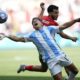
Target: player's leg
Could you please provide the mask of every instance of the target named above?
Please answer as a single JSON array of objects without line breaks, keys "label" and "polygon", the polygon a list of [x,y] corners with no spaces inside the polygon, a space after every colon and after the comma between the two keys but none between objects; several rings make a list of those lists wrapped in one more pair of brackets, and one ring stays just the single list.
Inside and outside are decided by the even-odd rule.
[{"label": "player's leg", "polygon": [[69,58],[65,55],[65,56],[60,59],[60,65],[65,66],[65,69],[66,67],[69,72],[69,79],[67,80],[74,80],[76,75],[77,75],[78,71],[78,69],[76,67]]},{"label": "player's leg", "polygon": [[43,63],[42,57],[43,56],[39,55],[39,59],[41,63],[41,65],[21,65],[18,70],[17,73],[21,73],[19,72],[27,70],[30,71],[43,72],[46,72],[48,68],[46,63],[44,61]]},{"label": "player's leg", "polygon": [[41,64],[42,65],[33,65],[32,64],[32,68],[28,68],[31,67],[31,65],[29,66],[25,66],[25,70],[33,71],[40,72],[46,72],[48,68],[46,63],[44,61],[43,63],[42,57],[43,56],[39,55],[39,60]]},{"label": "player's leg", "polygon": [[69,75],[69,70],[65,67],[64,66],[65,71],[67,74],[68,77]]},{"label": "player's leg", "polygon": [[68,66],[65,67],[70,71],[69,74],[69,79],[67,80],[74,80],[76,75],[77,75],[78,71],[78,70],[74,64],[73,63]]},{"label": "player's leg", "polygon": [[49,69],[52,76],[54,80],[62,80],[62,66],[58,64],[60,63],[56,62],[55,64],[55,61],[51,61],[51,63],[49,60],[49,63],[47,63]]},{"label": "player's leg", "polygon": [[[64,67],[68,77],[65,78],[65,80],[67,80],[69,76],[69,79],[71,77],[72,79],[72,75],[73,77],[77,75],[74,75],[72,73],[67,67]],[[77,74],[78,70],[76,69],[75,68],[76,74]]]},{"label": "player's leg", "polygon": [[39,56],[39,60],[41,64],[39,67],[40,67],[40,71],[42,72],[46,72],[48,69],[47,63],[43,62],[42,56],[40,54]]}]

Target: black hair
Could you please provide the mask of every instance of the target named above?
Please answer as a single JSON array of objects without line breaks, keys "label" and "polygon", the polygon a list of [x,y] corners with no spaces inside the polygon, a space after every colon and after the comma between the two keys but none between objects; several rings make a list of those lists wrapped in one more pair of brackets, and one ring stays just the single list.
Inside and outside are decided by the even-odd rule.
[{"label": "black hair", "polygon": [[37,17],[34,17],[32,20],[32,26],[33,24],[35,19],[37,19],[41,21],[43,21]]},{"label": "black hair", "polygon": [[54,11],[54,9],[58,10],[58,6],[54,5],[49,5],[47,9],[48,14],[49,13]]}]

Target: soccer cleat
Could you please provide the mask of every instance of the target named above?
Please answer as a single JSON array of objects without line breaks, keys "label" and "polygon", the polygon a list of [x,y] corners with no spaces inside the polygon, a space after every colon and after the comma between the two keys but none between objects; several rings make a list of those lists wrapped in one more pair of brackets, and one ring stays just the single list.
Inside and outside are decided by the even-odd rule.
[{"label": "soccer cleat", "polygon": [[19,70],[18,68],[17,73],[19,73],[23,71],[24,73],[25,69],[25,65],[20,65]]}]

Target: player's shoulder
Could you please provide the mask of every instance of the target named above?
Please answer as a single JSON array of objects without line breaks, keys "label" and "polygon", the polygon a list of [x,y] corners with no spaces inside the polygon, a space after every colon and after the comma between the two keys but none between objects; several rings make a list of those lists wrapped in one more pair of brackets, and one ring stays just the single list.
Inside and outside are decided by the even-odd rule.
[{"label": "player's shoulder", "polygon": [[48,16],[42,16],[42,19],[48,19]]},{"label": "player's shoulder", "polygon": [[33,35],[35,31],[31,31],[33,32],[29,32],[28,35],[28,36],[32,36]]}]

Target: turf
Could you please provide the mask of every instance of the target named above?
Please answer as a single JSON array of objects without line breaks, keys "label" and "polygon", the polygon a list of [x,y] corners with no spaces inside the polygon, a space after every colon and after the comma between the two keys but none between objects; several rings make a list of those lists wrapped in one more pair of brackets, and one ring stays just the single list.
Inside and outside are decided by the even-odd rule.
[{"label": "turf", "polygon": [[[18,68],[20,64],[31,64],[35,65],[36,64],[40,64],[38,58],[38,53],[36,49],[35,48],[33,49],[12,49],[4,50],[0,50],[0,80],[51,80],[51,76],[49,71],[48,71],[45,73],[36,72],[32,72],[26,71],[19,74],[16,73],[17,69]],[[74,47],[76,48],[63,48],[64,52],[65,51],[68,56],[69,54],[69,58],[70,56],[71,58],[75,64],[78,68],[80,70],[80,48],[78,47]],[[80,71],[77,76],[76,75],[76,80],[80,80]],[[67,76],[66,75],[65,71],[63,69],[63,77]]]}]

